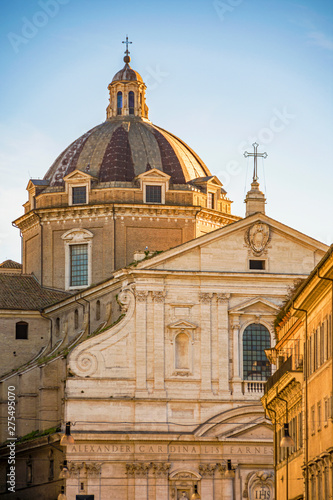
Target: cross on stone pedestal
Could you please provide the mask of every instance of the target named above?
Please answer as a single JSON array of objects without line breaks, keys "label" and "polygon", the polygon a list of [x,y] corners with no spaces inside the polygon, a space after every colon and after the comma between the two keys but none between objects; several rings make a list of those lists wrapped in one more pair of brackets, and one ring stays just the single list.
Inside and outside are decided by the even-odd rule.
[{"label": "cross on stone pedestal", "polygon": [[252,156],[254,157],[254,166],[253,181],[257,181],[258,180],[257,169],[257,158],[260,157],[264,158],[266,159],[268,155],[267,154],[266,152],[262,153],[258,153],[257,150],[259,144],[255,142],[252,145],[254,149],[254,152],[252,153],[248,153],[247,150],[244,154],[244,158],[245,156],[246,158]]},{"label": "cross on stone pedestal", "polygon": [[128,41],[128,35],[126,35],[126,40],[121,42],[126,44],[126,49],[125,54],[128,55],[130,53],[128,49],[128,45],[133,43],[130,41]]}]

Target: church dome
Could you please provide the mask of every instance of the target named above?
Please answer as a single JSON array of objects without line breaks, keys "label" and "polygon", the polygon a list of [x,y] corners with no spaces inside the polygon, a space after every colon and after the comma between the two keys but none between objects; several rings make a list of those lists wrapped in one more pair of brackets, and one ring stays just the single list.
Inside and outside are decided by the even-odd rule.
[{"label": "church dome", "polygon": [[134,178],[148,170],[155,168],[160,170],[170,176],[172,184],[184,184],[194,179],[207,177],[211,175],[208,169],[201,159],[182,141],[177,137],[161,128],[152,124],[148,118],[148,109],[145,98],[146,87],[139,73],[135,71],[129,66],[130,58],[128,48],[129,40],[126,36],[125,66],[116,73],[108,87],[110,96],[107,111],[107,120],[84,134],[63,151],[49,169],[44,178],[52,186],[62,186],[63,178],[76,169],[90,174],[98,183],[123,182],[132,182]]},{"label": "church dome", "polygon": [[155,167],[169,175],[173,184],[184,184],[194,179],[211,175],[203,161],[186,144],[173,134],[138,117],[116,117],[108,120],[85,133],[64,150],[49,169],[44,178],[53,186],[62,185],[64,177],[76,169],[88,173],[97,179],[99,183],[115,181],[124,182],[131,182],[138,175]]}]

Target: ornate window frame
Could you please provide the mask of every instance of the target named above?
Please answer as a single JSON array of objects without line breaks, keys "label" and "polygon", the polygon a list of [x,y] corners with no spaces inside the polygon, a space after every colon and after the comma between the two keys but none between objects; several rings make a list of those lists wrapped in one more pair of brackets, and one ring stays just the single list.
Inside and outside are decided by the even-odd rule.
[{"label": "ornate window frame", "polygon": [[[65,246],[65,290],[74,290],[83,289],[91,285],[92,279],[92,238],[95,236],[92,232],[86,229],[76,228],[77,229],[72,229],[64,233],[61,237],[64,242]],[[86,285],[76,286],[71,286],[70,283],[71,274],[70,263],[70,247],[76,245],[81,245],[83,244],[87,244],[88,260],[88,282]]]},{"label": "ornate window frame", "polygon": [[[240,328],[239,337],[239,375],[242,380],[245,380],[243,376],[244,374],[244,362],[243,341],[244,333],[247,327],[253,324],[259,324],[263,326],[268,330],[270,337],[270,347],[274,347],[274,333],[272,327],[270,323],[262,319],[262,317],[259,318],[260,314],[258,314],[242,324]],[[266,381],[254,380],[248,380],[251,382],[264,382]]]}]

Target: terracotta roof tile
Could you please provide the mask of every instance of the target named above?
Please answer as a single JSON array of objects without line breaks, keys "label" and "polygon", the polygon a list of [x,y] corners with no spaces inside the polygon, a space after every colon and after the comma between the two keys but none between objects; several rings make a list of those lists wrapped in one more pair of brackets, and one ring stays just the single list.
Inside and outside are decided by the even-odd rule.
[{"label": "terracotta roof tile", "polygon": [[70,293],[58,291],[43,287],[39,283],[33,275],[11,274],[0,274],[0,309],[38,310],[64,299],[70,295]]},{"label": "terracotta roof tile", "polygon": [[0,264],[0,268],[9,269],[22,269],[22,264],[19,263],[9,259],[5,261]]}]

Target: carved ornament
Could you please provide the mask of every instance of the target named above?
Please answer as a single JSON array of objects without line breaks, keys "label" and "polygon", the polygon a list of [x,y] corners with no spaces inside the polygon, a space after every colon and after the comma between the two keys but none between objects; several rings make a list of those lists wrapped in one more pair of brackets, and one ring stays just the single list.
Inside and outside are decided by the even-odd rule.
[{"label": "carved ornament", "polygon": [[265,223],[261,222],[256,222],[249,228],[245,234],[245,242],[247,246],[249,246],[255,256],[260,256],[264,251],[267,245],[270,240],[270,230],[269,226]]}]

